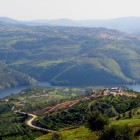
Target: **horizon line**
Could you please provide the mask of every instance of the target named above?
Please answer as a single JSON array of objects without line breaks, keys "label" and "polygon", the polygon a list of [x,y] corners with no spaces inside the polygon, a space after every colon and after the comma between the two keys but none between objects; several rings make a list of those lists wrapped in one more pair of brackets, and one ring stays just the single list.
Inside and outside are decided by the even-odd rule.
[{"label": "horizon line", "polygon": [[124,18],[140,18],[140,16],[125,16],[113,18],[96,18],[82,19],[74,19],[65,17],[59,18],[42,18],[28,19],[23,20],[21,19],[11,17],[5,16],[0,16],[0,18],[8,18],[12,20],[23,21],[28,21],[41,20],[68,20],[77,21],[88,20],[86,21],[91,20],[112,20]]}]

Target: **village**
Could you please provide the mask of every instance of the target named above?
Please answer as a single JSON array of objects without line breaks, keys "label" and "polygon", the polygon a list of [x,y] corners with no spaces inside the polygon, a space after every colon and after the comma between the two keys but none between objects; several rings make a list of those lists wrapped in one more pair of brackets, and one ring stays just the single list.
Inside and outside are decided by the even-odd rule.
[{"label": "village", "polygon": [[125,91],[120,87],[112,87],[110,88],[106,88],[97,93],[96,93],[90,96],[93,97],[100,97],[109,95],[112,96],[129,96],[136,97],[136,94],[132,93],[129,93]]}]

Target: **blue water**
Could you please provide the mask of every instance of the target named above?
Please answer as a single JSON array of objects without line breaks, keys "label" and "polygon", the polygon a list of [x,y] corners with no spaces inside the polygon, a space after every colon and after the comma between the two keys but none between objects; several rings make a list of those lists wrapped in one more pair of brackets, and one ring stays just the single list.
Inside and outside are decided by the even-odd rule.
[{"label": "blue water", "polygon": [[140,92],[140,85],[125,85],[125,87],[126,87],[133,90],[137,92]]},{"label": "blue water", "polygon": [[[18,87],[10,88],[2,90],[0,90],[0,99],[5,97],[9,95],[18,93],[25,89],[29,88],[29,86],[21,86],[23,87]],[[48,85],[48,87],[52,87],[52,85],[50,83],[46,82],[40,82],[36,85],[47,87]]]},{"label": "blue water", "polygon": [[18,93],[24,89],[29,88],[26,86],[22,86],[24,87],[18,87],[10,88],[2,90],[0,90],[0,98],[4,98],[5,97],[12,94],[13,93],[14,94]]}]

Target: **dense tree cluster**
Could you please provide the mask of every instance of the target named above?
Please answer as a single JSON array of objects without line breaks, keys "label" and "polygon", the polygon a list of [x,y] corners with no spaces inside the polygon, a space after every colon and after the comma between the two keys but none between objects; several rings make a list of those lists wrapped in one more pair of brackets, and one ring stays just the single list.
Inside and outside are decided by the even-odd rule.
[{"label": "dense tree cluster", "polygon": [[103,130],[105,126],[109,124],[109,120],[107,116],[104,115],[97,111],[95,112],[91,112],[87,117],[87,126],[90,130],[94,131],[98,131]]}]

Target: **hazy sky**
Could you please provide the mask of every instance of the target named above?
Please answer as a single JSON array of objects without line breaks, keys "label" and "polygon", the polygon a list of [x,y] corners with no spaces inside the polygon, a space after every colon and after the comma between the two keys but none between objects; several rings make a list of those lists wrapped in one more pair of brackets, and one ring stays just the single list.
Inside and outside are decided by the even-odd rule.
[{"label": "hazy sky", "polygon": [[120,17],[129,16],[140,16],[140,0],[0,0],[0,16],[5,16],[13,18],[22,20],[39,19],[56,19],[61,18],[80,19],[107,19]]}]

